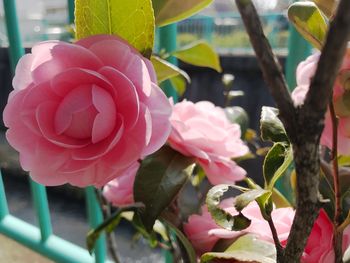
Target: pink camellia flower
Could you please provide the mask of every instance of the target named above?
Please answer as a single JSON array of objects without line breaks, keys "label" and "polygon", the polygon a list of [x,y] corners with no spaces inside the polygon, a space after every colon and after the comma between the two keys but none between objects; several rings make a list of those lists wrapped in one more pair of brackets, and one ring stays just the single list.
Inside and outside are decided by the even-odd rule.
[{"label": "pink camellia flower", "polygon": [[115,206],[119,207],[122,206],[126,206],[130,205],[134,203],[133,191],[133,187],[136,176],[137,171],[140,166],[140,162],[136,162],[128,168],[124,173],[124,174],[114,179],[105,185],[103,189],[103,194],[105,198]]},{"label": "pink camellia flower", "polygon": [[[333,225],[331,221],[325,211],[321,209],[320,213],[313,227],[310,235],[307,242],[301,262],[304,263],[323,263],[334,262],[334,258],[335,256],[333,246]],[[349,247],[350,243],[350,227],[348,226],[345,230],[343,234],[343,253]]]},{"label": "pink camellia flower", "polygon": [[174,105],[171,118],[172,130],[168,140],[170,146],[186,156],[194,157],[204,170],[212,184],[229,183],[233,183],[244,178],[246,174],[245,170],[238,166],[231,158],[239,157],[244,155],[249,151],[247,146],[240,140],[241,133],[239,125],[230,123],[225,114],[224,109],[214,106],[211,102],[205,101],[194,103],[185,100]]},{"label": "pink camellia flower", "polygon": [[34,180],[45,185],[58,185],[66,183],[82,187],[89,185],[101,186],[122,174],[140,158],[157,150],[166,142],[171,129],[169,119],[171,112],[171,105],[157,84],[154,70],[149,60],[145,59],[125,41],[116,36],[104,35],[98,35],[79,40],[73,44],[56,41],[43,42],[34,46],[31,53],[22,57],[17,66],[13,84],[14,89],[11,93],[3,115],[4,123],[8,127],[7,138],[10,143],[20,154],[20,161],[23,169],[29,171]]},{"label": "pink camellia flower", "polygon": [[[350,94],[350,49],[348,49],[340,69],[338,76],[334,85],[333,96],[333,100],[336,113],[339,118],[338,139],[339,140],[338,147],[339,154],[349,154],[350,150],[350,108],[349,104]],[[307,93],[313,76],[314,76],[320,55],[320,52],[310,56],[298,65],[296,74],[297,82],[297,86],[293,92],[292,97],[295,105],[302,105]],[[327,111],[325,118],[325,126],[321,138],[321,144],[326,146],[332,149],[332,123],[329,111]]]},{"label": "pink camellia flower", "polygon": [[[241,212],[251,220],[251,224],[247,229],[240,231],[230,231],[217,226],[208,211],[206,206],[202,206],[202,215],[191,215],[188,220],[188,223],[184,223],[184,231],[187,236],[193,245],[198,255],[202,255],[203,253],[211,251],[219,239],[233,239],[247,233],[255,234],[261,239],[273,243],[271,231],[267,222],[263,218],[261,214],[260,209],[256,202],[252,202]],[[294,216],[294,212],[292,208],[279,208],[272,211],[272,216],[279,238],[282,243],[286,243],[290,230]],[[223,209],[232,215],[238,214],[233,205],[233,197],[222,201],[220,205]]]}]

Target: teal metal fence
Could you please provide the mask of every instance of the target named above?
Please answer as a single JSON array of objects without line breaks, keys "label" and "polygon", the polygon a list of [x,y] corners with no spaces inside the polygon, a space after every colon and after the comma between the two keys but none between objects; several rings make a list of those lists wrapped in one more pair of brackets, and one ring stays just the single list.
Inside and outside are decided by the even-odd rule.
[{"label": "teal metal fence", "polygon": [[[15,217],[9,213],[2,176],[0,170],[0,232],[39,253],[57,262],[72,263],[77,262],[93,262],[100,263],[108,261],[106,250],[105,237],[102,235],[96,243],[94,255],[90,255],[87,250],[63,239],[55,235],[52,230],[49,207],[45,187],[30,180],[31,191],[39,227],[36,227],[22,220]],[[19,59],[24,53],[18,23],[15,4],[15,0],[3,0],[7,32],[9,44],[9,52],[12,70],[14,70],[15,66]],[[301,41],[297,33],[293,32],[289,42],[290,46],[295,48],[298,43],[298,56],[288,56],[287,74],[290,84],[294,82],[293,76],[296,65],[307,53],[309,49],[308,45]],[[85,189],[87,212],[87,217],[91,227],[95,227],[102,222],[102,214],[93,188],[89,187]],[[176,48],[176,40],[181,32],[177,34],[176,25],[170,25],[159,30],[160,46],[170,51]],[[213,28],[212,22],[208,21],[204,23],[206,29],[202,30],[206,36],[207,40],[213,37]],[[73,22],[74,8],[74,4],[73,0],[68,0],[69,23]],[[176,101],[176,95],[170,84],[166,82],[165,87],[166,91],[169,96],[174,96]],[[173,260],[169,253],[165,253],[165,261],[169,263]],[[172,63],[176,63],[175,59],[171,57]]]}]

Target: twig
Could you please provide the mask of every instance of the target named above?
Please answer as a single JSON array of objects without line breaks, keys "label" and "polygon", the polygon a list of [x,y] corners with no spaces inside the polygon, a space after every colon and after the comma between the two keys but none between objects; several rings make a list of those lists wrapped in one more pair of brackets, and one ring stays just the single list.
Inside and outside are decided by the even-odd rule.
[{"label": "twig", "polygon": [[333,245],[335,253],[335,263],[342,263],[342,239],[343,233],[339,227],[341,224],[341,213],[342,215],[341,199],[340,184],[339,177],[338,158],[338,153],[337,149],[338,145],[338,119],[336,115],[334,107],[333,101],[331,98],[329,105],[330,112],[332,123],[332,152],[333,174],[333,178],[335,206],[334,218],[333,220],[334,228]]},{"label": "twig", "polygon": [[[110,254],[113,259],[115,263],[119,263],[121,262],[118,255],[118,250],[116,240],[114,233],[115,232],[110,232],[112,233],[106,233],[108,249],[110,253]],[[100,190],[99,189],[95,189],[96,195],[100,205],[103,215],[104,219],[106,219],[111,216],[111,213],[109,205],[102,195]]]},{"label": "twig", "polygon": [[295,123],[295,112],[292,100],[288,90],[288,86],[285,79],[282,69],[276,57],[272,51],[272,49],[265,35],[258,15],[253,3],[249,0],[236,0],[237,6],[240,12],[252,45],[256,54],[262,73],[271,93],[279,110],[279,115],[287,131],[291,132],[291,130]]},{"label": "twig", "polygon": [[283,248],[279,240],[276,228],[275,227],[274,223],[271,217],[267,220],[272,234],[276,249],[277,253],[277,258],[281,258],[279,257],[283,256]]}]

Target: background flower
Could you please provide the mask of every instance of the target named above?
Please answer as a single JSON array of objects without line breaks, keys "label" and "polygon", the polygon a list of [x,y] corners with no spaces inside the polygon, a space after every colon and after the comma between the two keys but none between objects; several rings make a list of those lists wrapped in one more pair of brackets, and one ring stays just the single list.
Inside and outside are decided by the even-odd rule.
[{"label": "background flower", "polygon": [[122,174],[139,159],[159,149],[165,142],[170,132],[170,121],[171,107],[166,97],[156,84],[155,73],[149,60],[142,57],[134,48],[118,37],[107,35],[98,35],[82,39],[74,44],[56,41],[43,42],[34,46],[31,53],[22,57],[18,64],[13,82],[14,89],[11,93],[3,117],[5,125],[9,128],[6,135],[9,142],[20,154],[20,161],[23,169],[27,170],[35,181],[47,185],[59,185],[67,182],[81,187],[89,185],[101,186]]},{"label": "background flower", "polygon": [[133,187],[137,171],[140,166],[140,162],[136,162],[128,168],[122,175],[114,179],[105,185],[103,189],[103,194],[105,198],[115,206],[117,207],[130,205],[134,203],[133,191]]},{"label": "background flower", "polygon": [[[342,64],[333,88],[333,100],[336,113],[339,118],[338,139],[339,140],[338,147],[339,154],[350,154],[350,106],[349,102],[350,94],[350,49],[348,49]],[[296,74],[297,82],[297,86],[292,93],[292,97],[295,105],[302,105],[306,96],[308,90],[313,76],[315,73],[320,54],[321,53],[317,53],[310,56],[298,65]],[[325,118],[325,126],[321,138],[321,143],[327,147],[332,148],[332,123],[330,114],[328,109]]]},{"label": "background flower", "polygon": [[[191,215],[188,220],[188,223],[184,223],[184,231],[196,250],[199,256],[200,255],[211,250],[219,239],[232,239],[244,234],[249,233],[256,234],[261,239],[273,243],[273,240],[269,226],[266,220],[264,220],[261,214],[260,209],[256,202],[252,202],[241,212],[251,220],[251,225],[246,229],[242,231],[230,231],[217,226],[207,209],[207,206],[202,206],[202,215]],[[282,243],[286,242],[292,223],[294,216],[294,212],[292,208],[279,208],[272,211],[272,216],[279,238]],[[222,201],[220,205],[222,208],[232,215],[238,214],[233,205],[234,202],[233,197]]]},{"label": "background flower", "polygon": [[233,183],[244,178],[246,174],[245,170],[240,167],[230,159],[245,155],[249,150],[240,138],[241,134],[240,126],[229,122],[225,114],[224,110],[207,101],[203,101],[195,103],[186,100],[174,105],[171,119],[172,131],[168,140],[170,146],[186,156],[194,157],[204,170],[209,180],[212,184],[229,183]]}]

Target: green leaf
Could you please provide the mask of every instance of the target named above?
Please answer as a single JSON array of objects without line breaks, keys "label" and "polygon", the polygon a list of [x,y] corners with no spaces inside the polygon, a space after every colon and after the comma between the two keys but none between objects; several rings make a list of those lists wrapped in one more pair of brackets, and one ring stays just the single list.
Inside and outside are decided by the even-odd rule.
[{"label": "green leaf", "polygon": [[181,60],[189,64],[202,67],[208,67],[213,69],[219,72],[222,72],[222,69],[220,63],[219,57],[210,45],[203,41],[199,41],[186,46],[179,50],[175,51],[171,54]]},{"label": "green leaf", "polygon": [[196,263],[197,261],[197,257],[192,245],[191,244],[184,234],[174,225],[169,221],[163,218],[160,220],[173,231],[185,249],[187,253],[188,259],[189,260],[184,262],[187,262],[192,263]]},{"label": "green leaf", "polygon": [[275,143],[266,156],[264,162],[263,167],[263,171],[265,182],[267,189],[272,190],[276,182],[283,174],[288,167],[293,161],[293,152],[291,146],[287,145],[283,143]]},{"label": "green leaf", "polygon": [[337,4],[336,0],[313,0],[316,4],[328,18],[332,17],[336,8],[336,4]]},{"label": "green leaf", "polygon": [[281,142],[289,142],[289,140],[286,134],[286,132],[282,123],[278,117],[278,111],[276,108],[263,106],[262,108],[260,122],[261,137],[264,141]]},{"label": "green leaf", "polygon": [[235,209],[236,207],[237,211],[241,211],[252,202],[256,200],[261,197],[263,197],[263,200],[266,200],[271,196],[272,192],[261,188],[259,189],[253,189],[243,193],[237,196],[235,200]]},{"label": "green leaf", "polygon": [[288,15],[289,19],[293,24],[301,35],[316,48],[320,50],[324,43],[328,28],[327,23],[319,8],[312,2],[303,1],[294,3],[289,7],[288,11]]},{"label": "green leaf", "polygon": [[292,205],[282,193],[277,190],[279,189],[273,188],[272,194],[271,196],[272,200],[275,205],[276,208],[292,207]]},{"label": "green leaf", "polygon": [[227,212],[219,206],[221,199],[225,192],[227,192],[230,186],[231,185],[220,184],[222,185],[217,185],[211,188],[207,194],[206,201],[207,206],[210,213],[216,224],[226,229],[230,230],[239,231],[249,227],[251,221],[242,214],[240,211],[238,215],[233,216]]},{"label": "green leaf", "polygon": [[276,252],[275,247],[272,243],[264,241],[257,239],[254,235],[248,234],[239,238],[230,246],[223,252],[213,252],[205,253],[201,258],[201,263],[210,262],[217,260],[214,262],[222,262],[219,260],[232,260],[235,262],[248,262],[271,263],[276,263]]},{"label": "green leaf", "polygon": [[182,75],[178,75],[171,78],[170,79],[171,84],[172,84],[175,89],[177,93],[180,97],[185,93],[186,89],[186,80]]},{"label": "green leaf", "polygon": [[86,238],[86,242],[87,248],[90,254],[93,252],[95,243],[102,233],[105,231],[108,233],[110,233],[116,228],[120,221],[122,217],[123,212],[127,211],[131,211],[135,209],[128,207],[130,208],[124,208],[120,209],[112,215],[111,216],[111,217],[107,219],[96,228],[89,231]]},{"label": "green leaf", "polygon": [[240,125],[241,129],[241,137],[244,136],[244,135],[247,130],[249,126],[249,117],[246,111],[241,107],[237,106],[232,106],[234,107],[227,107],[223,110],[225,110],[226,117],[230,120],[231,123],[236,123]]},{"label": "green leaf", "polygon": [[187,73],[182,70],[176,66],[161,58],[156,56],[151,56],[151,61],[153,65],[157,75],[158,84],[168,79],[170,79],[179,75],[186,79],[187,82],[190,82],[190,78]]},{"label": "green leaf", "polygon": [[174,0],[152,0],[153,4],[156,21],[156,26],[164,26],[184,19],[189,17],[198,12],[202,9],[209,5],[213,0],[188,0],[184,1]]},{"label": "green leaf", "polygon": [[167,146],[165,146],[155,153],[143,160],[137,173],[134,185],[134,197],[136,202],[142,202],[145,206],[145,208],[140,215],[143,223],[148,231],[151,231],[155,221],[160,214],[173,200],[189,178],[192,172],[194,160],[184,156]]},{"label": "green leaf", "polygon": [[123,38],[141,52],[145,57],[149,58],[152,52],[154,41],[155,22],[153,9],[151,0],[115,0],[111,1],[107,0],[75,0],[75,13],[76,37],[79,39],[94,35],[101,34],[117,35]]}]

